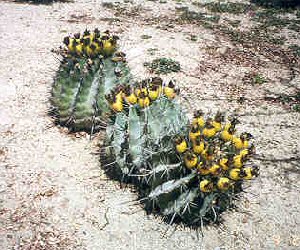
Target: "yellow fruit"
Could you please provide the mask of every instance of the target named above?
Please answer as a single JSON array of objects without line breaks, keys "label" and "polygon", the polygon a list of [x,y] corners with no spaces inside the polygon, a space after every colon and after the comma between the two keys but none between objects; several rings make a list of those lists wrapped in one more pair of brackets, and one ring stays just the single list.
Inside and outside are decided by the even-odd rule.
[{"label": "yellow fruit", "polygon": [[222,171],[222,170],[221,166],[220,166],[216,164],[214,164],[214,165],[209,168],[211,169],[209,169],[211,174],[214,175],[219,175]]},{"label": "yellow fruit", "polygon": [[205,179],[201,181],[199,185],[201,191],[205,193],[211,192],[213,189],[213,183],[210,181]]},{"label": "yellow fruit", "polygon": [[224,126],[224,130],[227,130],[228,131],[231,126],[231,123],[226,123]]},{"label": "yellow fruit", "polygon": [[129,96],[125,96],[125,98],[126,102],[132,105],[136,104],[137,102],[137,98],[135,94],[133,93],[132,92]]},{"label": "yellow fruit", "polygon": [[240,180],[241,178],[241,170],[237,168],[233,168],[235,169],[231,169],[229,172],[229,175],[230,179],[235,180]]},{"label": "yellow fruit", "polygon": [[217,132],[221,131],[222,127],[222,121],[224,120],[224,116],[223,113],[222,113],[218,111],[216,115],[215,116],[214,120],[212,122],[213,127],[214,127]]},{"label": "yellow fruit", "polygon": [[163,89],[164,95],[168,97],[170,99],[171,99],[175,98],[176,94],[175,89],[170,87],[164,87]]},{"label": "yellow fruit", "polygon": [[205,147],[204,142],[200,142],[198,145],[195,141],[193,144],[193,152],[197,154],[201,154],[203,151]]},{"label": "yellow fruit", "polygon": [[200,128],[203,128],[205,124],[205,121],[203,117],[202,116],[200,117],[194,118],[193,122],[192,123],[193,125],[197,124]]},{"label": "yellow fruit", "polygon": [[243,157],[248,155],[249,154],[249,150],[248,149],[244,149],[240,151],[239,155],[241,155]]},{"label": "yellow fruit", "polygon": [[138,102],[141,108],[144,108],[149,106],[150,104],[150,100],[148,96],[144,97],[140,98],[139,97]]},{"label": "yellow fruit", "polygon": [[252,144],[249,148],[249,144],[248,147],[245,149],[241,150],[239,154],[243,157],[250,155],[253,155],[255,152],[255,146]]},{"label": "yellow fruit", "polygon": [[92,32],[89,36],[90,40],[93,41],[95,37],[95,34],[93,33]]},{"label": "yellow fruit", "polygon": [[246,139],[244,142],[243,140],[243,145],[244,143],[243,148],[246,149],[244,148],[249,148],[249,143]]},{"label": "yellow fruit", "polygon": [[118,101],[114,102],[112,105],[111,103],[111,108],[116,112],[121,112],[123,109],[123,103],[121,101]]},{"label": "yellow fruit", "polygon": [[187,144],[185,140],[184,139],[180,142],[179,143],[178,145],[176,142],[176,150],[178,153],[182,153],[186,151],[187,149]]},{"label": "yellow fruit", "polygon": [[216,132],[217,132],[221,131],[222,127],[222,124],[220,122],[214,121],[213,120],[212,124]]},{"label": "yellow fruit", "polygon": [[151,100],[153,101],[157,99],[159,95],[159,88],[155,89],[157,90],[149,90],[149,94],[148,94]]},{"label": "yellow fruit", "polygon": [[219,162],[219,164],[222,168],[222,169],[226,171],[227,169],[228,171],[229,167],[227,164],[228,164],[228,159],[226,158],[221,158]]},{"label": "yellow fruit", "polygon": [[186,152],[184,156],[184,158],[185,164],[187,168],[191,169],[195,167],[196,167],[198,160],[197,156],[194,153],[190,152]]},{"label": "yellow fruit", "polygon": [[144,107],[148,107],[150,105],[150,101],[149,97],[145,97],[144,103]]},{"label": "yellow fruit", "polygon": [[[68,46],[68,50],[71,52],[75,52],[76,44],[75,39],[69,38],[67,48]],[[75,45],[74,47],[74,43],[75,41]]]},{"label": "yellow fruit", "polygon": [[117,95],[116,93],[116,101],[118,102],[122,102],[123,98],[123,94],[121,90]]},{"label": "yellow fruit", "polygon": [[233,135],[232,134],[227,131],[229,130],[225,130],[221,132],[221,138],[225,141],[231,141],[233,139]]},{"label": "yellow fruit", "polygon": [[148,94],[148,89],[145,87],[143,87],[140,89],[141,93],[143,93],[146,97]]},{"label": "yellow fruit", "polygon": [[115,50],[115,47],[110,40],[104,40],[103,43],[103,51],[106,56],[108,56],[112,55]]},{"label": "yellow fruit", "polygon": [[194,116],[193,125],[198,124],[199,127],[202,128],[205,126],[205,121],[203,117],[203,112],[201,110],[197,110],[194,114]]},{"label": "yellow fruit", "polygon": [[243,141],[239,138],[237,137],[233,137],[233,139],[232,140],[234,145],[236,149],[242,149],[244,145]]},{"label": "yellow fruit", "polygon": [[225,191],[228,190],[231,184],[230,180],[226,177],[222,177],[218,180],[217,185],[218,189],[223,190],[221,191]]},{"label": "yellow fruit", "polygon": [[234,155],[233,162],[234,167],[241,168],[243,165],[243,159],[241,155],[236,155],[235,157]]},{"label": "yellow fruit", "polygon": [[236,149],[245,149],[249,147],[249,143],[248,141],[241,138],[235,137],[234,136],[232,140]]},{"label": "yellow fruit", "polygon": [[216,132],[215,128],[204,128],[203,131],[203,135],[208,138],[212,138],[211,137],[215,136]]},{"label": "yellow fruit", "polygon": [[244,175],[243,179],[248,180],[254,179],[253,178],[258,176],[258,171],[259,171],[258,167],[254,167],[256,166],[252,167],[247,167],[243,169],[245,176]]},{"label": "yellow fruit", "polygon": [[138,96],[145,95],[143,96],[148,96],[148,92],[147,88],[143,87],[144,88],[139,87],[135,89],[135,94]]},{"label": "yellow fruit", "polygon": [[77,55],[81,55],[83,50],[83,49],[81,44],[77,44],[75,48],[76,53]]}]

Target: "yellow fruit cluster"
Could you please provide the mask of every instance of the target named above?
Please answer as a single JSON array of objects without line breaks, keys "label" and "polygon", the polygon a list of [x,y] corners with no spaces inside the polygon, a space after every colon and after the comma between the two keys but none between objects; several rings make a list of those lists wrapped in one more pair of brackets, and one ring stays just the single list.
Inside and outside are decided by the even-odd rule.
[{"label": "yellow fruit cluster", "polygon": [[96,28],[93,32],[85,30],[83,34],[77,33],[72,36],[68,36],[64,38],[63,42],[66,46],[66,52],[72,55],[85,56],[93,58],[99,56],[110,56],[115,52],[118,38],[117,36],[111,35],[109,31],[101,32]]},{"label": "yellow fruit cluster", "polygon": [[249,180],[258,175],[258,166],[245,166],[245,164],[251,156],[255,153],[255,149],[254,145],[250,143],[252,136],[248,133],[241,133],[239,136],[235,134],[236,130],[235,126],[238,122],[236,118],[230,119],[232,120],[224,124],[224,115],[219,112],[212,118],[204,119],[202,111],[196,111],[187,136],[178,135],[174,139],[176,150],[187,168],[193,170],[197,171],[200,177],[200,182],[199,187],[201,191],[206,193],[216,191],[214,190],[226,191],[234,187],[235,183],[242,180]]},{"label": "yellow fruit cluster", "polygon": [[140,83],[133,86],[128,85],[124,86],[119,86],[112,91],[109,95],[106,95],[106,98],[109,104],[111,109],[115,112],[122,112],[125,105],[137,105],[141,108],[145,108],[149,106],[154,101],[161,96],[165,96],[170,99],[174,99],[179,90],[175,88],[175,86],[172,80],[166,85],[163,84],[163,80],[159,77],[155,77],[148,80],[145,80]]}]

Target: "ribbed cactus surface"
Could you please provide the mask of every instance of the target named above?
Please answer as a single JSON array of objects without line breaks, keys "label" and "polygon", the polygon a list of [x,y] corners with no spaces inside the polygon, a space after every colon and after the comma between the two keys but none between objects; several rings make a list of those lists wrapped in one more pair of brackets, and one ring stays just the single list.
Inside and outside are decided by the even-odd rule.
[{"label": "ribbed cactus surface", "polygon": [[[76,34],[75,38],[65,37],[66,48],[61,54],[63,58],[53,84],[51,101],[53,114],[59,124],[69,127],[72,131],[79,131],[84,130],[89,132],[92,130],[98,130],[99,126],[103,123],[103,118],[109,111],[105,97],[117,84],[124,83],[128,83],[131,78],[131,76],[125,60],[124,54],[120,52],[116,52],[115,41],[111,42],[107,32],[104,42],[102,40],[104,35],[100,36],[100,31],[97,39],[95,33],[86,32],[82,35]],[[97,44],[97,49],[92,45]]]},{"label": "ribbed cactus surface", "polygon": [[[168,164],[172,164],[177,161],[176,155],[172,153],[173,149],[173,144],[172,139],[176,134],[184,132],[187,128],[188,121],[176,97],[176,91],[171,82],[165,85],[160,77],[146,80],[133,86],[120,86],[108,97],[116,101],[110,104],[114,113],[107,128],[106,152],[110,157],[111,161],[115,161],[116,163],[114,168],[115,172],[127,178],[143,180],[147,180],[151,173],[152,169],[162,163]],[[114,108],[118,101],[122,108],[116,111]],[[119,100],[118,96],[121,96]]]}]

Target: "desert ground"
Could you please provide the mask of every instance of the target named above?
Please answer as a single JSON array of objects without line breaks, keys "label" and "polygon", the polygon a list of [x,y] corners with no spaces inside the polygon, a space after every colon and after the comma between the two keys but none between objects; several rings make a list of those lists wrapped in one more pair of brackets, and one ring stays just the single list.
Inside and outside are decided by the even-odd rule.
[{"label": "desert ground", "polygon": [[[300,58],[300,9],[282,11],[266,9],[240,1],[221,9],[214,5],[203,5],[196,1],[111,1],[89,0],[76,0],[72,2],[44,5],[0,1],[0,220],[0,249],[201,249],[205,250],[218,249],[282,249],[291,250],[300,248],[300,177]],[[59,47],[65,35],[97,27],[102,30],[109,29],[120,37],[120,48],[126,53],[129,65],[135,77],[141,79],[152,75],[143,63],[162,57],[172,58],[180,63],[182,71],[161,76],[175,79],[186,102],[190,114],[196,109],[200,108],[207,113],[220,110],[239,115],[241,122],[238,129],[248,131],[253,134],[257,148],[255,162],[260,168],[260,176],[245,187],[245,191],[236,203],[237,208],[223,214],[224,221],[222,225],[210,225],[203,228],[203,235],[195,230],[180,226],[169,225],[156,216],[146,215],[141,206],[135,202],[137,195],[130,187],[124,188],[106,176],[100,166],[98,146],[102,137],[97,134],[90,136],[85,133],[68,133],[67,129],[56,126],[47,112],[50,107],[49,98],[54,76],[60,62],[51,50]]]}]

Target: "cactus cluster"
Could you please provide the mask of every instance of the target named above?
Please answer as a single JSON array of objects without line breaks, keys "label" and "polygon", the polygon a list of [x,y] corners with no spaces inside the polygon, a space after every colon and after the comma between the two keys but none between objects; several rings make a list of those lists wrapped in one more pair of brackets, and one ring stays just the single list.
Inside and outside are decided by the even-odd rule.
[{"label": "cactus cluster", "polygon": [[[243,182],[249,180],[258,175],[258,167],[252,166],[249,160],[255,152],[255,148],[250,141],[252,137],[249,133],[236,134],[237,118],[232,118],[226,123],[223,113],[218,112],[213,118],[209,117],[205,118],[201,111],[196,111],[191,124],[188,119],[185,111],[180,101],[179,90],[172,81],[165,81],[159,77],[154,77],[138,82],[134,82],[127,66],[124,53],[117,52],[116,37],[107,32],[101,33],[97,30],[93,32],[85,31],[83,35],[77,34],[64,39],[65,46],[61,54],[63,59],[54,83],[51,100],[53,105],[56,119],[59,123],[77,131],[84,130],[91,132],[106,127],[106,138],[103,144],[101,158],[102,166],[110,176],[125,182],[131,182],[135,185],[147,212],[158,213],[171,222],[180,221],[187,225],[195,226],[211,220],[217,221],[219,214],[231,206],[232,200],[241,189]],[[94,42],[98,47],[93,47]]]}]

